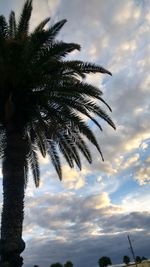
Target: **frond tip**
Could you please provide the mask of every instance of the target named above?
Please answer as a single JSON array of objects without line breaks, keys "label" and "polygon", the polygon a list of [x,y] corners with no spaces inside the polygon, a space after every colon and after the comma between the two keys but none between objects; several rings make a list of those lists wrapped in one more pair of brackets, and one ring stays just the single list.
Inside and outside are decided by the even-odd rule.
[{"label": "frond tip", "polygon": [[32,149],[30,152],[29,158],[29,162],[31,167],[32,172],[34,181],[36,187],[39,187],[40,179],[40,175],[39,164],[38,159],[37,152],[34,152],[36,151]]},{"label": "frond tip", "polygon": [[18,37],[19,37],[23,34],[24,35],[28,33],[29,27],[29,23],[32,11],[32,0],[26,0],[25,4],[24,4],[22,12],[18,23],[17,32]]},{"label": "frond tip", "polygon": [[56,143],[50,140],[48,142],[48,152],[50,156],[52,163],[55,168],[56,171],[58,175],[60,180],[62,180],[62,173],[60,160],[58,155],[56,147]]},{"label": "frond tip", "polygon": [[0,17],[0,38],[7,38],[8,34],[8,25],[4,16],[2,14]]},{"label": "frond tip", "polygon": [[38,32],[43,30],[46,25],[50,20],[50,17],[49,17],[45,19],[35,28],[34,32]]},{"label": "frond tip", "polygon": [[16,25],[15,12],[13,11],[11,11],[9,18],[9,36],[12,38],[14,38],[16,34]]}]

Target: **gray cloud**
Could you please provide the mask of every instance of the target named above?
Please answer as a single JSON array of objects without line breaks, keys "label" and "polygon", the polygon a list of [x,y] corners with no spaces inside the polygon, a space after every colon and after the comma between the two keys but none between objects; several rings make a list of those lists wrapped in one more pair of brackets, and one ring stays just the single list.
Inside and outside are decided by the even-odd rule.
[{"label": "gray cloud", "polygon": [[[67,195],[63,194],[59,194],[57,198],[53,195],[46,196],[35,199],[31,198],[26,199],[28,202],[25,220],[25,233],[27,234],[31,232],[32,236],[27,243],[27,248],[24,254],[25,260],[25,267],[38,263],[40,265],[44,267],[49,266],[50,263],[58,261],[63,262],[69,259],[75,263],[75,266],[96,266],[97,261],[100,256],[107,255],[111,257],[114,263],[121,262],[123,254],[129,254],[128,250],[127,235],[131,232],[136,242],[136,252],[137,254],[149,256],[148,248],[150,229],[150,214],[147,212],[138,212],[124,213],[123,209],[119,206],[111,204],[107,194],[103,194],[86,197],[79,197],[72,193]],[[36,230],[34,235],[34,229]]]},{"label": "gray cloud", "polygon": [[[24,228],[24,236],[27,241],[27,247],[24,253],[25,267],[30,267],[35,264],[44,267],[48,266],[53,262],[71,260],[79,267],[96,267],[98,258],[104,255],[111,256],[113,263],[120,263],[124,254],[130,255],[128,248],[127,234],[132,233],[135,249],[137,255],[150,257],[149,250],[149,241],[150,229],[148,192],[144,189],[137,195],[121,197],[122,204],[115,204],[111,201],[110,194],[119,190],[124,175],[135,175],[139,181],[145,182],[144,176],[149,177],[148,162],[144,159],[148,152],[139,147],[144,141],[146,145],[150,137],[149,124],[149,95],[150,81],[149,76],[150,62],[149,58],[150,50],[150,37],[149,33],[150,19],[150,2],[145,0],[112,0],[106,1],[102,0],[46,1],[34,0],[34,12],[31,26],[47,16],[53,15],[52,21],[67,18],[68,22],[58,37],[66,41],[80,43],[82,47],[81,53],[72,55],[72,58],[78,58],[102,64],[113,72],[113,77],[96,75],[87,79],[100,87],[104,90],[104,97],[109,103],[113,110],[112,116],[117,126],[117,131],[115,132],[102,123],[105,132],[100,133],[97,129],[93,128],[101,145],[105,158],[105,163],[102,163],[94,148],[90,146],[90,149],[94,156],[93,165],[88,166],[83,159],[85,171],[78,180],[83,183],[81,188],[77,187],[72,178],[72,174],[68,172],[70,176],[70,181],[65,180],[64,184],[59,184],[51,166],[45,165],[42,169],[42,185],[38,192],[33,191],[33,185],[29,184],[27,192]],[[1,1],[1,8],[7,15],[9,10],[17,8],[17,12],[21,8],[23,1],[6,1]],[[108,180],[106,176],[112,177]],[[124,194],[122,189],[120,195]]]},{"label": "gray cloud", "polygon": [[[86,239],[81,241],[77,240],[73,241],[71,240],[67,242],[62,242],[58,240],[54,241],[48,240],[48,238],[42,240],[34,238],[31,242],[29,242],[24,256],[27,261],[28,259],[28,264],[25,264],[25,267],[29,267],[33,265],[33,263],[43,267],[49,266],[51,263],[59,261],[63,263],[69,259],[74,263],[74,266],[85,266],[89,267],[93,266],[94,267],[98,266],[97,262],[100,257],[105,255],[111,257],[113,263],[121,263],[123,256],[127,254],[132,258],[131,254],[128,248],[129,246],[127,239],[127,233],[122,233],[124,234],[101,236],[99,236],[88,238],[88,242]],[[149,236],[145,233],[140,233],[131,235],[134,240],[134,247],[137,255],[145,256],[149,254]],[[78,235],[78,231],[76,234]]]}]

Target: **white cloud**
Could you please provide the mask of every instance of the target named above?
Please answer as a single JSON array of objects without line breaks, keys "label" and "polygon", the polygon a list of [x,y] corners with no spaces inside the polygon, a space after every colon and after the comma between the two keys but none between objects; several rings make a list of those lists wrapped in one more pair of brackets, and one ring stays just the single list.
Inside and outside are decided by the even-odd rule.
[{"label": "white cloud", "polygon": [[86,170],[84,169],[81,171],[74,169],[69,169],[71,168],[66,165],[63,165],[63,178],[62,183],[65,188],[72,189],[78,189],[84,186],[85,184],[85,180],[84,175],[86,174]]},{"label": "white cloud", "polygon": [[[48,159],[43,160],[40,156],[40,161],[42,165],[41,188],[33,190],[33,182],[29,184],[27,191],[24,233],[28,242],[25,267],[37,264],[45,267],[58,260],[63,261],[73,259],[75,266],[96,267],[98,258],[107,252],[113,258],[114,262],[122,260],[122,254],[128,253],[126,239],[127,232],[131,232],[137,240],[137,254],[145,253],[149,256],[149,193],[144,183],[148,182],[150,173],[148,151],[149,147],[148,140],[150,136],[149,124],[150,112],[149,95],[150,81],[149,77],[150,63],[150,37],[149,33],[150,19],[150,1],[111,0],[107,1],[102,0],[84,1],[79,0],[47,1],[34,0],[34,11],[32,19],[32,28],[42,19],[48,16],[54,16],[53,20],[67,18],[68,22],[60,34],[60,38],[66,41],[79,43],[83,46],[81,53],[71,55],[73,59],[83,59],[89,61],[93,61],[102,65],[114,73],[112,77],[100,75],[88,76],[87,81],[103,89],[105,98],[113,109],[112,117],[116,123],[117,131],[115,132],[103,123],[104,132],[100,133],[97,129],[93,128],[104,153],[105,163],[101,162],[99,155],[90,144],[90,150],[93,155],[93,165],[87,165],[83,159],[83,171],[71,170],[65,165],[63,165],[64,178],[62,184],[58,180],[52,166],[48,167]],[[129,193],[124,194],[122,182],[126,183],[123,175],[130,176],[134,177],[143,187],[139,187],[136,193],[129,187]],[[24,1],[10,1],[6,0],[5,4],[11,9],[14,4],[19,9]],[[114,204],[111,198],[118,195],[118,204]]]},{"label": "white cloud", "polygon": [[59,6],[61,0],[47,0],[50,13],[50,15],[51,17],[55,15],[55,13],[57,10]]}]

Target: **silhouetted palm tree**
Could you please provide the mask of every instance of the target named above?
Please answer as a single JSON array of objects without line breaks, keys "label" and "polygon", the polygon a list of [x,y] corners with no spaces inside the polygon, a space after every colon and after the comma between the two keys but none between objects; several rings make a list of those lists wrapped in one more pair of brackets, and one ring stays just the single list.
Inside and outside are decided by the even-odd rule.
[{"label": "silhouetted palm tree", "polygon": [[94,114],[107,122],[114,128],[116,127],[110,118],[95,100],[102,101],[110,109],[106,103],[102,98],[102,92],[97,88],[87,83],[84,79],[87,73],[106,73],[111,75],[111,73],[102,67],[97,65],[75,60],[64,60],[65,57],[74,50],[80,50],[80,45],[73,43],[67,43],[55,40],[56,36],[67,20],[62,20],[55,24],[45,29],[45,27],[51,18],[47,18],[40,23],[32,33],[29,32],[29,25],[32,9],[32,0],[27,0],[24,5],[22,12],[17,22],[13,11],[11,11],[8,23],[4,16],[0,16],[0,128],[0,153],[2,160],[3,182],[3,203],[1,237],[1,248],[2,261],[7,261],[11,262],[11,266],[21,266],[21,259],[19,255],[25,249],[25,244],[22,238],[22,228],[24,213],[24,196],[25,190],[28,180],[28,169],[31,168],[36,186],[39,186],[40,176],[38,157],[37,153],[39,150],[44,158],[48,152],[60,179],[62,179],[62,170],[58,152],[58,148],[65,158],[71,168],[76,164],[81,170],[81,163],[79,155],[80,150],[90,164],[92,161],[91,155],[84,138],[85,137],[97,148],[103,160],[103,158],[100,148],[94,135],[88,124],[79,114],[84,114],[102,130],[100,123],[94,118]]}]

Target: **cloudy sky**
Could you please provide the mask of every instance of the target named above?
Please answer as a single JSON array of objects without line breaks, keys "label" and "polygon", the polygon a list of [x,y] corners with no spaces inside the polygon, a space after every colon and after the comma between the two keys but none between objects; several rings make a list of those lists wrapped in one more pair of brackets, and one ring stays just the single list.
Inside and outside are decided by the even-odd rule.
[{"label": "cloudy sky", "polygon": [[[132,259],[126,235],[130,234],[136,255],[150,257],[150,203],[149,196],[150,188],[149,184],[150,178],[150,74],[150,0],[39,0],[34,0],[34,9],[31,24],[31,29],[45,17],[51,16],[51,24],[65,18],[69,20],[59,35],[59,39],[81,44],[82,48],[81,52],[71,54],[72,58],[95,62],[107,68],[113,73],[112,77],[97,75],[87,77],[88,81],[100,87],[104,93],[104,97],[111,106],[113,111],[111,115],[117,127],[117,132],[103,123],[104,130],[101,134],[97,128],[93,129],[101,146],[105,160],[104,164],[95,149],[91,146],[94,161],[92,166],[83,161],[83,168],[81,172],[76,169],[70,170],[63,161],[63,182],[59,181],[55,172],[48,159],[41,159],[41,184],[39,189],[35,189],[31,178],[26,193],[26,201],[24,228],[24,238],[28,244],[24,255],[25,267],[30,267],[37,263],[40,267],[48,267],[52,263],[58,261],[62,263],[68,260],[72,261],[75,267],[96,267],[98,259],[105,255],[111,257],[113,263],[121,263],[123,255],[129,255]],[[11,9],[15,9],[18,15],[24,0],[0,0],[0,11],[7,16]]]}]

